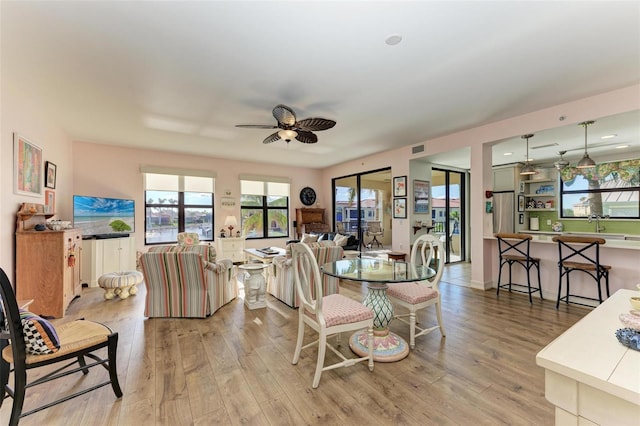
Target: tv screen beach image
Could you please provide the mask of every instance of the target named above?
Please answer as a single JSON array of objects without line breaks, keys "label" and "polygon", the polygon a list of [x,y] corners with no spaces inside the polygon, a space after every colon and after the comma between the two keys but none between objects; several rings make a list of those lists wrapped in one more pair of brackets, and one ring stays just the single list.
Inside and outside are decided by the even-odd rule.
[{"label": "tv screen beach image", "polygon": [[82,230],[83,236],[94,236],[116,234],[128,234],[134,232],[135,228],[135,205],[134,200],[118,199],[112,198],[85,196],[76,196],[74,198],[74,227]]}]

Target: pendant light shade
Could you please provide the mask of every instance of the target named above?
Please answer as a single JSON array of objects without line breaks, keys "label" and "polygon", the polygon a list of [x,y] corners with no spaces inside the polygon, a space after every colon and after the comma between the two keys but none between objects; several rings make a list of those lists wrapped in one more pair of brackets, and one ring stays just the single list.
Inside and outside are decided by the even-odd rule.
[{"label": "pendant light shade", "polygon": [[584,168],[588,168],[595,167],[596,164],[594,160],[590,158],[587,149],[587,127],[596,121],[586,121],[578,124],[584,127],[585,131],[585,146],[584,155],[582,159],[578,163],[576,167],[581,169]]},{"label": "pendant light shade", "polygon": [[526,139],[526,162],[524,166],[522,168],[520,172],[520,175],[532,175],[537,174],[537,172],[533,166],[529,163],[528,148],[528,139],[534,136],[534,134],[525,134],[527,135],[522,135],[521,138]]}]

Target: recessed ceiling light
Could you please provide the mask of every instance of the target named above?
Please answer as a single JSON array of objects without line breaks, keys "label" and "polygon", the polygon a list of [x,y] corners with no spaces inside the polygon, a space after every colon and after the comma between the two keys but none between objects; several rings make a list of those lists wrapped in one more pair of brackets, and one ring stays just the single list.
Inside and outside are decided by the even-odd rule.
[{"label": "recessed ceiling light", "polygon": [[513,152],[506,152],[502,155],[507,156],[513,155]]},{"label": "recessed ceiling light", "polygon": [[402,36],[398,34],[394,34],[390,35],[385,39],[385,43],[388,45],[393,46],[399,44],[402,40]]},{"label": "recessed ceiling light", "polygon": [[609,139],[614,138],[618,135],[616,134],[608,134],[610,135],[605,135],[600,138],[602,139]]},{"label": "recessed ceiling light", "polygon": [[621,145],[614,147],[617,149],[622,149],[627,148],[630,146],[628,145]]}]

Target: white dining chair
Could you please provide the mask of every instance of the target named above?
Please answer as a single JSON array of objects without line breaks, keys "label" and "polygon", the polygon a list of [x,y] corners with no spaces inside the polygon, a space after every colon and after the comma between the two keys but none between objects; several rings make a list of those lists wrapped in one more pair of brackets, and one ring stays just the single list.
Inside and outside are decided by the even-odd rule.
[{"label": "white dining chair", "polygon": [[[446,337],[441,311],[441,295],[438,287],[444,269],[444,246],[437,236],[426,234],[419,237],[414,243],[411,253],[410,263],[414,265],[419,264],[430,267],[433,261],[437,262],[436,275],[431,279],[417,282],[397,283],[389,283],[387,294],[393,303],[408,310],[409,314],[398,314],[393,318],[408,324],[410,329],[410,347],[415,349],[415,338],[429,333],[437,328],[441,331],[442,337]],[[422,309],[435,304],[438,325],[427,328],[421,328],[416,323],[416,312]],[[408,315],[409,321],[405,319]]]},{"label": "white dining chair", "polygon": [[[317,388],[323,371],[350,366],[363,361],[368,361],[369,370],[373,371],[374,367],[373,354],[373,320],[374,314],[371,309],[356,301],[339,294],[331,294],[323,297],[323,288],[321,282],[319,267],[315,257],[309,247],[302,243],[292,244],[292,252],[293,274],[297,292],[300,300],[298,330],[297,341],[292,364],[297,365],[302,350],[318,343],[318,353],[316,367],[312,387]],[[339,343],[340,332],[354,332],[365,328],[368,332],[367,344],[368,352],[367,356],[356,358],[347,358],[327,341],[328,337],[336,335]],[[319,334],[318,339],[303,346],[305,323]],[[335,353],[342,361],[328,366],[324,366],[326,347]]]}]

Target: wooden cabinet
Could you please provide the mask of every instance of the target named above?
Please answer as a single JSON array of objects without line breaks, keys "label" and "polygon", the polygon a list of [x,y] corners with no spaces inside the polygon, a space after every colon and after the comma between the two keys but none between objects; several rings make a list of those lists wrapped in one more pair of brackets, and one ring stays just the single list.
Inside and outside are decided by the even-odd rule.
[{"label": "wooden cabinet", "polygon": [[325,208],[296,208],[296,230],[297,238],[301,238],[303,230],[303,225],[312,223],[316,224],[318,223],[325,224]]},{"label": "wooden cabinet", "polygon": [[493,191],[499,192],[500,191],[514,191],[516,188],[516,183],[517,169],[512,166],[507,167],[495,168],[493,170]]},{"label": "wooden cabinet", "polygon": [[228,238],[216,238],[216,260],[227,259],[231,259],[235,263],[244,262],[245,258],[245,252],[244,254],[245,244],[245,238]]},{"label": "wooden cabinet", "polygon": [[62,231],[37,231],[33,230],[16,232],[16,295],[18,299],[34,299],[29,308],[32,312],[40,315],[59,318],[63,317],[66,309],[73,299],[81,294],[80,271],[80,257],[82,238],[81,229],[69,229]]},{"label": "wooden cabinet", "polygon": [[98,287],[98,278],[105,273],[131,271],[136,270],[135,259],[135,238],[132,236],[125,237],[102,239],[88,239],[82,241],[82,275],[81,279],[83,283],[87,283],[91,287]]}]

